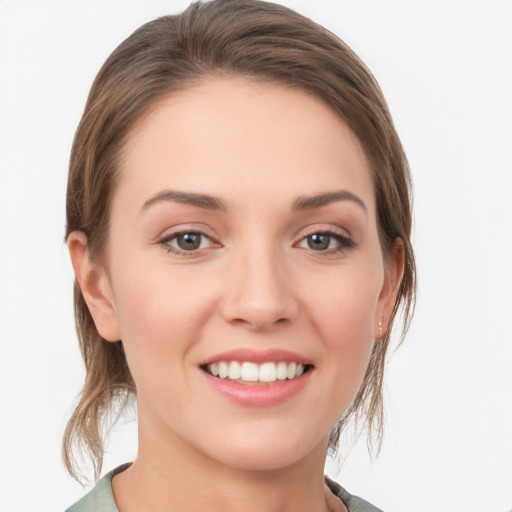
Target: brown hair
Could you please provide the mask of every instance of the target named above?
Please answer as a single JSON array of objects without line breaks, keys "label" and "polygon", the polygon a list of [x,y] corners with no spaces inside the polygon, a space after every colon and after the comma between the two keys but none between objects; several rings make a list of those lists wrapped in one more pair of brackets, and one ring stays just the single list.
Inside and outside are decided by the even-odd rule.
[{"label": "brown hair", "polygon": [[[325,29],[288,8],[256,0],[216,0],[206,3],[193,3],[182,14],[161,17],[142,26],[131,35],[110,55],[94,81],[72,147],[67,193],[67,219],[66,238],[75,229],[86,234],[91,259],[101,258],[109,233],[109,206],[116,187],[121,151],[133,125],[158,99],[214,76],[240,76],[302,89],[321,99],[339,114],[360,140],[370,163],[376,198],[380,239],[384,255],[389,256],[395,240],[399,237],[403,244],[405,268],[389,327],[384,337],[376,342],[363,383],[351,405],[331,433],[330,448],[336,448],[341,431],[351,418],[362,418],[368,427],[370,441],[376,433],[379,442],[382,434],[382,386],[385,361],[393,321],[399,309],[403,308],[403,334],[407,329],[413,309],[415,290],[415,262],[410,240],[411,226],[410,179],[408,164],[381,90],[369,70],[345,43]],[[121,343],[106,342],[98,332],[76,281],[74,293],[76,326],[86,370],[84,387],[66,429],[63,444],[63,456],[68,471],[77,479],[75,453],[90,453],[96,478],[101,470],[103,455],[103,428],[105,420],[116,404],[122,407],[136,392]]]}]

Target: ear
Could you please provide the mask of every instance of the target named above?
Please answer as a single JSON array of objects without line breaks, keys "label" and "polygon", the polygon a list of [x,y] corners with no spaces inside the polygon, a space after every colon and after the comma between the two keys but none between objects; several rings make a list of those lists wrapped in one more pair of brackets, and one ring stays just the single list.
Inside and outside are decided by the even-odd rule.
[{"label": "ear", "polygon": [[105,340],[115,342],[121,339],[113,295],[109,276],[103,267],[91,261],[88,252],[86,235],[80,231],[75,231],[70,233],[67,240],[67,244],[76,278],[93,319],[96,327],[99,333]]},{"label": "ear", "polygon": [[379,297],[378,304],[376,313],[374,339],[379,339],[383,337],[387,330],[396,299],[402,279],[404,271],[404,253],[402,240],[397,238],[393,246],[390,257],[386,263],[384,282]]}]

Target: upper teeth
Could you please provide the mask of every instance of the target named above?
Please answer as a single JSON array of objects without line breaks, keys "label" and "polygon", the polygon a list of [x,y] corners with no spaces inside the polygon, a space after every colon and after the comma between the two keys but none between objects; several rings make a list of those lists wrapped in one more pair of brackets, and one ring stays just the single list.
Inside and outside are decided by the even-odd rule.
[{"label": "upper teeth", "polygon": [[277,380],[293,379],[302,375],[304,371],[304,365],[293,362],[289,363],[285,362],[273,363],[275,362],[267,362],[260,365],[252,362],[245,362],[229,361],[231,362],[219,361],[221,362],[208,364],[206,367],[211,374],[222,379],[239,380],[250,382],[274,382]]}]

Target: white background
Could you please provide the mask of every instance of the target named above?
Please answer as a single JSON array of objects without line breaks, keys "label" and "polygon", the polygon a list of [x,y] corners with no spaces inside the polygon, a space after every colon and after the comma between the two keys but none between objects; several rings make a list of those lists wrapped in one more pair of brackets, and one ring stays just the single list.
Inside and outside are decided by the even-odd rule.
[{"label": "white background", "polygon": [[[415,238],[419,272],[419,298],[416,317],[406,343],[391,357],[386,387],[387,429],[382,455],[372,464],[361,439],[343,459],[341,472],[333,462],[326,469],[346,487],[389,512],[505,512],[512,508],[512,0],[383,1],[379,0],[288,0],[283,2],[339,34],[365,60],[383,87],[413,169],[415,188]],[[85,492],[65,474],[60,459],[60,437],[84,376],[72,317],[72,272],[63,242],[67,161],[72,139],[93,77],[110,51],[144,21],[185,8],[187,0],[0,0],[0,512],[62,511]],[[133,458],[136,451],[133,422],[121,425],[114,434],[104,469]]]}]

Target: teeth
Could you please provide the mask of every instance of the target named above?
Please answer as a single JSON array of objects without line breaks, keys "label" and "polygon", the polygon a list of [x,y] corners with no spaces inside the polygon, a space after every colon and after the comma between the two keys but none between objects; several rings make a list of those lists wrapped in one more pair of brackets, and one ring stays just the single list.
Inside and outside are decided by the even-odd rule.
[{"label": "teeth", "polygon": [[277,366],[276,371],[276,375],[277,379],[281,380],[285,380],[287,377],[287,364],[284,362],[279,362]]},{"label": "teeth", "polygon": [[261,365],[259,369],[259,382],[272,382],[276,381],[276,366],[273,362],[269,362]]},{"label": "teeth", "polygon": [[229,372],[227,363],[225,362],[220,362],[218,367],[219,371],[219,378],[224,379],[227,377]]},{"label": "teeth", "polygon": [[241,378],[241,367],[239,363],[235,361],[234,361],[230,363],[229,367],[229,371],[228,375],[230,380],[236,380]]},{"label": "teeth", "polygon": [[243,362],[241,369],[241,379],[245,381],[252,382],[257,382],[259,377],[258,365],[254,363],[248,362]]},{"label": "teeth", "polygon": [[212,363],[210,366],[210,371],[213,376],[218,376],[219,374],[219,367],[217,363]]},{"label": "teeth", "polygon": [[296,370],[297,366],[296,363],[290,363],[287,367],[287,378],[289,379],[293,379],[296,375]]},{"label": "teeth", "polygon": [[207,365],[208,372],[221,379],[240,380],[248,382],[257,382],[268,383],[280,380],[293,379],[299,377],[303,374],[305,369],[304,365],[293,362],[289,363],[283,362],[276,363],[272,362],[267,362],[260,365],[252,362],[222,361]]}]

